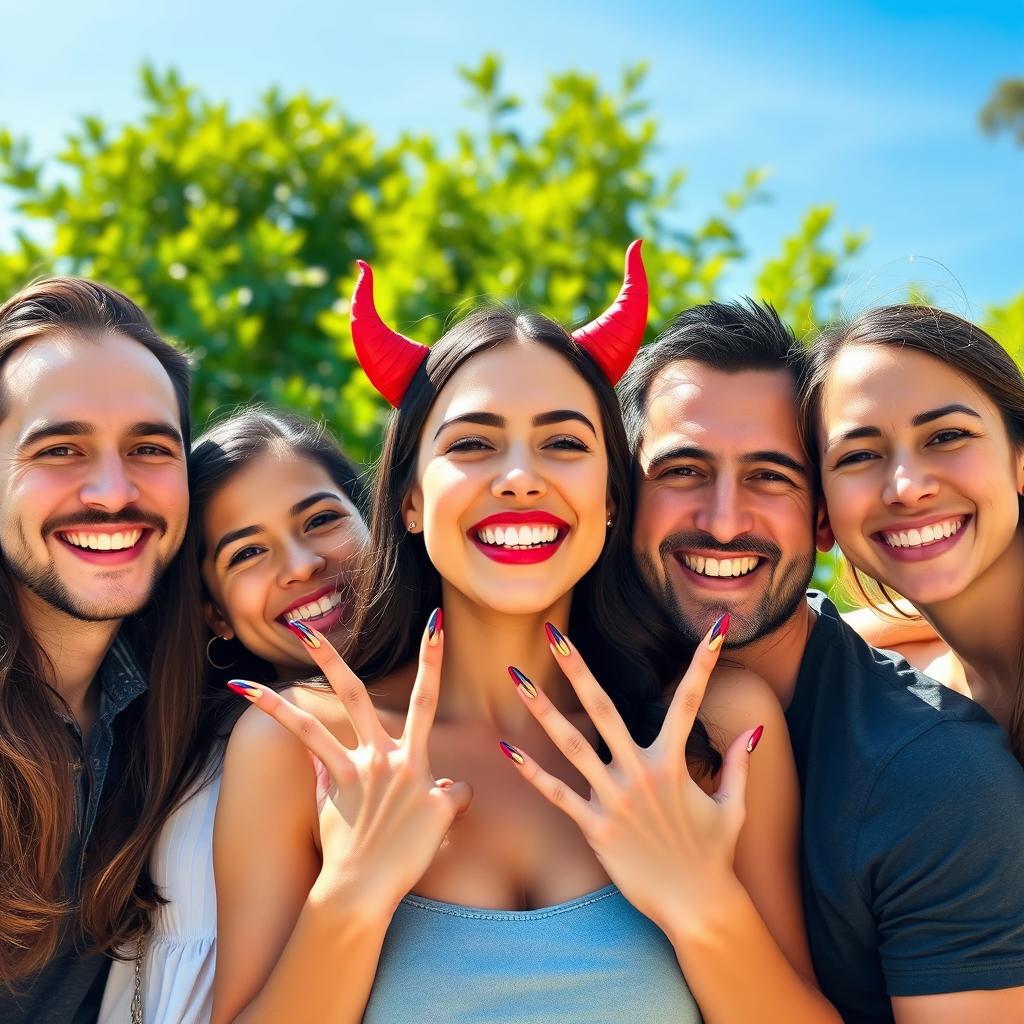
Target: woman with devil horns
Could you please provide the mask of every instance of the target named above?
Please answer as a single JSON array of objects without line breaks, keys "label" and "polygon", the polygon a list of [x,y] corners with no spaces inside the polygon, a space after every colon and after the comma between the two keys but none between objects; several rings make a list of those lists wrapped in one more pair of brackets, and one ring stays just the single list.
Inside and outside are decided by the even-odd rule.
[{"label": "woman with devil horns", "polygon": [[[631,566],[629,454],[613,386],[640,345],[649,302],[638,242],[627,253],[627,281],[610,311],[572,336],[543,316],[492,309],[468,316],[429,349],[392,332],[374,312],[371,269],[363,263],[351,308],[356,356],[376,387],[394,406],[381,457],[354,638],[345,662],[319,632],[293,625],[327,680],[280,693],[239,679],[228,685],[253,703],[229,740],[215,842],[220,935],[213,1021],[419,1022],[674,1021],[729,1020],[735,973],[724,950],[715,977],[683,977],[680,950],[693,894],[678,869],[681,843],[710,842],[730,864],[737,842],[752,844],[777,870],[772,885],[749,893],[789,961],[788,1019],[835,1020],[813,987],[795,880],[796,785],[782,714],[759,678],[721,667],[697,717],[728,621],[709,629],[667,712],[657,699],[674,665],[664,663],[673,639]],[[767,723],[756,771],[779,799],[743,815],[745,764]]]}]

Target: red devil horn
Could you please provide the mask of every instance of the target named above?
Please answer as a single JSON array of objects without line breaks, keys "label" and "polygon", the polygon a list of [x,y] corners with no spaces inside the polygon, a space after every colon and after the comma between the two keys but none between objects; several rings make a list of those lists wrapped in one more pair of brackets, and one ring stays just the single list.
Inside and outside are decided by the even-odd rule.
[{"label": "red devil horn", "polygon": [[625,260],[625,274],[623,284],[613,304],[598,318],[572,333],[573,338],[598,364],[613,385],[617,383],[631,363],[642,342],[648,314],[648,283],[641,255],[642,240],[635,240],[628,247]]},{"label": "red devil horn", "polygon": [[350,327],[357,359],[376,390],[393,406],[399,405],[414,375],[429,353],[429,348],[394,331],[383,322],[374,305],[372,268],[365,262],[359,259],[358,264],[360,271],[350,306]]}]

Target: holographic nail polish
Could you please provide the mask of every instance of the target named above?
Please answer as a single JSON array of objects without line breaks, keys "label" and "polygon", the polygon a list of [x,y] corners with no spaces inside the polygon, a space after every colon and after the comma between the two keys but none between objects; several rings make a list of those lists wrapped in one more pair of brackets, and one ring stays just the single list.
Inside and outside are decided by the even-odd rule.
[{"label": "holographic nail polish", "polygon": [[520,670],[514,666],[508,666],[508,673],[518,688],[520,688],[525,695],[531,699],[535,699],[537,695],[536,688],[530,679]]},{"label": "holographic nail polish", "polygon": [[567,640],[559,630],[552,623],[546,623],[545,628],[550,644],[563,656],[568,656],[570,653],[570,648]]}]

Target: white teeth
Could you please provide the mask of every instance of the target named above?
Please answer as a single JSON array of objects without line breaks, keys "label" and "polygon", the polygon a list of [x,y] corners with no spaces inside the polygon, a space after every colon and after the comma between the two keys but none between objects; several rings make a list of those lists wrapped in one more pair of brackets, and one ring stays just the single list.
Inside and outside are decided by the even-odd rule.
[{"label": "white teeth", "polygon": [[60,534],[66,542],[75,546],[92,550],[121,550],[133,547],[139,540],[142,534],[141,528],[112,534],[93,534],[82,532],[71,532]]},{"label": "white teeth", "polygon": [[342,600],[341,592],[335,591],[315,601],[309,602],[287,612],[284,617],[290,622],[314,618],[325,614],[340,604]]},{"label": "white teeth", "polygon": [[477,531],[477,538],[485,544],[513,549],[522,549],[556,541],[558,537],[558,528],[552,525],[530,526],[524,525],[519,527],[511,526],[486,527]]},{"label": "white teeth", "polygon": [[897,548],[918,547],[925,546],[953,535],[961,528],[963,521],[959,519],[951,519],[925,526],[920,529],[910,529],[906,531],[888,532],[883,532],[882,537],[890,547]]},{"label": "white teeth", "polygon": [[700,556],[684,555],[683,560],[685,565],[694,572],[711,577],[737,577],[747,574],[757,567],[759,560],[755,557],[743,557],[727,559],[717,559]]}]

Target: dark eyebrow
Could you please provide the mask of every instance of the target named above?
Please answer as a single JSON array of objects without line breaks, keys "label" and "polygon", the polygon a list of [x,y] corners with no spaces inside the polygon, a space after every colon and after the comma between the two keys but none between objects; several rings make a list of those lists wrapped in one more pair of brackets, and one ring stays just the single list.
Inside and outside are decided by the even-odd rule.
[{"label": "dark eyebrow", "polygon": [[591,420],[580,412],[573,410],[553,410],[553,411],[537,415],[532,420],[532,426],[544,426],[567,421],[575,421],[580,422],[587,426],[596,437],[597,432]]},{"label": "dark eyebrow", "polygon": [[[777,464],[806,477],[809,471],[801,462],[784,452],[773,450],[764,450],[748,453],[740,458],[740,463],[747,464],[767,462]],[[650,473],[665,463],[678,459],[693,459],[711,462],[715,461],[711,451],[695,446],[682,446],[659,453],[650,462],[646,473]]]},{"label": "dark eyebrow", "polygon": [[[955,412],[962,413],[980,419],[980,414],[969,407],[958,403],[951,404],[915,415],[911,420],[911,425],[916,427],[933,421]],[[825,448],[826,452],[835,446],[846,441],[871,437],[882,437],[882,432],[878,427],[870,426],[864,426],[849,430],[829,440]]]},{"label": "dark eyebrow", "polygon": [[258,525],[251,525],[237,530],[231,531],[223,535],[217,543],[213,552],[213,559],[216,560],[219,554],[225,546],[237,540],[260,533],[265,527]]},{"label": "dark eyebrow", "polygon": [[870,426],[863,426],[846,431],[828,440],[824,448],[824,452],[827,452],[836,446],[847,441],[852,440],[871,437],[881,437],[881,431],[879,428]]},{"label": "dark eyebrow", "polygon": [[458,423],[472,423],[485,426],[496,427],[502,427],[505,423],[504,418],[493,413],[481,412],[474,412],[454,417],[442,423],[435,435],[435,439],[448,427]]},{"label": "dark eyebrow", "polygon": [[[56,437],[81,436],[90,436],[96,432],[92,424],[82,421],[60,421],[42,425],[29,432],[19,443],[19,451],[29,448],[46,439]],[[165,422],[157,421],[143,421],[133,425],[129,431],[129,436],[160,436],[172,441],[180,448],[183,444],[180,430]]]},{"label": "dark eyebrow", "polygon": [[19,443],[19,451],[33,446],[40,441],[53,437],[66,436],[82,436],[94,433],[92,425],[82,421],[60,421],[42,425],[29,432]]},{"label": "dark eyebrow", "polygon": [[953,403],[943,407],[917,414],[912,418],[911,422],[913,426],[919,426],[933,421],[955,412],[959,412],[980,419],[980,414],[969,407],[958,403]]},{"label": "dark eyebrow", "polygon": [[779,450],[764,450],[750,453],[741,457],[740,461],[745,464],[766,462],[779,465],[803,476],[808,476],[808,471],[806,466],[798,460]]},{"label": "dark eyebrow", "polygon": [[142,421],[133,425],[129,432],[129,436],[159,436],[174,442],[180,447],[184,445],[180,430],[168,422],[160,421]]},{"label": "dark eyebrow", "polygon": [[313,494],[301,500],[292,506],[289,513],[292,516],[296,516],[312,506],[325,499],[341,500],[339,496],[335,492],[321,491]]},{"label": "dark eyebrow", "polygon": [[[482,412],[473,412],[454,417],[442,423],[435,435],[435,439],[449,426],[459,423],[470,423],[497,428],[503,428],[506,424],[505,418],[494,413]],[[555,410],[539,414],[533,418],[531,422],[534,427],[549,425],[572,420],[580,422],[587,426],[596,437],[597,432],[591,420],[580,412],[572,410]]]},{"label": "dark eyebrow", "polygon": [[687,458],[705,461],[714,461],[711,452],[705,449],[695,446],[680,446],[659,453],[652,458],[645,473],[650,473],[665,463],[678,459],[683,459]]}]

